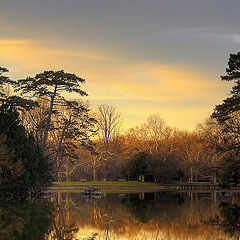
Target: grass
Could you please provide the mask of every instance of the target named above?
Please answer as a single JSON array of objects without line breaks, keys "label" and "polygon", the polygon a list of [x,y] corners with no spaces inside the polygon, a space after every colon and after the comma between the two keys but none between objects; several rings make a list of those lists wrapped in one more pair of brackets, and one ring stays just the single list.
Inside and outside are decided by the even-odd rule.
[{"label": "grass", "polygon": [[54,185],[63,186],[89,186],[87,185],[96,186],[131,186],[129,187],[134,186],[159,186],[159,184],[158,183],[154,183],[146,182],[142,183],[137,181],[128,181],[124,182],[114,181],[89,181],[85,182],[53,182]]},{"label": "grass", "polygon": [[[109,189],[104,190],[104,189],[100,191],[103,193],[140,193],[144,192],[147,193],[152,192],[156,192],[156,190],[150,190],[152,189],[147,190],[133,189],[113,189],[109,190]],[[81,190],[76,190],[66,189],[62,189],[60,190],[49,190],[49,192],[64,193],[82,193],[85,191]]]},{"label": "grass", "polygon": [[[121,194],[130,193],[149,193],[154,192],[152,193],[159,192],[178,192],[197,193],[202,193],[211,192],[214,190],[207,190],[209,189],[201,190],[182,190],[166,189],[160,190],[146,189],[140,190],[142,189],[113,189],[109,190],[109,189],[104,190],[104,189],[100,191],[103,193],[117,193]],[[49,192],[56,193],[81,193],[85,192],[82,190],[66,189],[63,189],[59,190],[49,190]],[[238,193],[240,192],[239,190],[235,190],[227,189],[229,190],[223,189],[221,190],[215,190],[213,191],[220,192],[227,192]]]},{"label": "grass", "polygon": [[[53,188],[55,186],[59,186],[59,189],[51,189],[48,191],[55,192],[59,192],[80,193],[84,191],[81,189],[64,189],[64,186],[68,186],[72,188],[79,186],[96,186],[103,187],[101,190],[102,193],[133,193],[148,192],[165,191],[169,191],[192,192],[201,192],[212,191],[212,189],[184,189],[170,188],[175,186],[175,187],[183,185],[190,186],[196,186],[215,185],[207,182],[202,182],[182,183],[168,184],[164,184],[149,182],[145,182],[143,183],[135,181],[128,181],[124,182],[114,181],[90,181],[86,182],[54,182]],[[104,187],[112,186],[116,189],[104,189]],[[239,192],[240,190],[221,190],[224,191],[234,191]],[[220,191],[220,189],[216,189],[215,191]],[[128,189],[128,187],[132,187],[132,189]],[[123,188],[126,187],[125,189]],[[140,188],[143,187],[142,189]],[[158,188],[155,187],[160,187]]]}]

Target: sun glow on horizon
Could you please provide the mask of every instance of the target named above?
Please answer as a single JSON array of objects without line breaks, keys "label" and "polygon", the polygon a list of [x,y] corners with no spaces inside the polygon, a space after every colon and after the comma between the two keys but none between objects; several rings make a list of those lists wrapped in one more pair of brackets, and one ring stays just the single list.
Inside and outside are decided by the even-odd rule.
[{"label": "sun glow on horizon", "polygon": [[10,75],[14,78],[20,78],[35,74],[42,71],[51,69],[56,70],[64,69],[67,72],[73,72],[86,79],[83,89],[89,93],[89,97],[83,100],[87,100],[94,106],[106,104],[115,106],[123,115],[124,129],[136,126],[152,113],[157,113],[163,116],[167,123],[173,127],[188,129],[194,129],[197,123],[208,117],[212,110],[217,99],[223,98],[219,93],[226,91],[226,84],[222,83],[217,79],[214,81],[209,77],[207,73],[203,74],[199,71],[179,65],[174,65],[152,62],[138,61],[131,61],[120,58],[116,60],[116,53],[110,54],[110,51],[106,49],[95,53],[92,51],[80,46],[80,45],[74,50],[73,46],[69,51],[67,48],[61,49],[57,47],[48,47],[44,45],[39,41],[24,39],[0,39],[0,58],[4,67],[9,67]]}]

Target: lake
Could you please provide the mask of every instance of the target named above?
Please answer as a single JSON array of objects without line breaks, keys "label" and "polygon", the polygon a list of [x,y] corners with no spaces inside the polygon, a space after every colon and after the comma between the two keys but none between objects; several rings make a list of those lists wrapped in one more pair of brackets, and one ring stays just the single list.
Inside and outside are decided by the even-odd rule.
[{"label": "lake", "polygon": [[94,240],[127,240],[186,240],[190,239],[207,240],[239,239],[240,231],[240,194],[232,192],[177,192],[173,191],[171,192],[141,193],[135,194],[103,194],[102,196],[86,197],[79,193],[53,193],[48,197],[39,201],[31,201],[19,203],[1,203],[0,212],[0,239],[3,240],[71,240]]}]

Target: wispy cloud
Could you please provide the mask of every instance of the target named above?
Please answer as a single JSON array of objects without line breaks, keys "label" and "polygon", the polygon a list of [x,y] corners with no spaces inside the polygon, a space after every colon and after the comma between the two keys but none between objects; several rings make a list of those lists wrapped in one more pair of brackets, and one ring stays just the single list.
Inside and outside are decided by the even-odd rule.
[{"label": "wispy cloud", "polygon": [[204,74],[199,71],[192,69],[187,69],[183,66],[171,65],[160,65],[153,64],[146,67],[141,68],[141,66],[137,65],[131,67],[131,71],[135,72],[135,76],[129,72],[129,76],[127,76],[123,78],[116,76],[115,81],[112,81],[110,84],[113,88],[117,89],[132,96],[132,98],[138,99],[153,100],[161,102],[169,102],[180,101],[205,99],[208,98],[211,102],[211,99],[215,99],[219,94],[219,91],[223,91],[227,83],[222,83],[210,78],[210,76]]},{"label": "wispy cloud", "polygon": [[62,49],[51,47],[45,46],[37,41],[32,40],[28,40],[10,39],[0,39],[0,56],[2,61],[6,62],[15,63],[25,67],[29,69],[34,68],[42,69],[47,67],[54,68],[63,66],[75,65],[76,61],[104,61],[108,62],[114,60],[100,52],[95,51],[95,52],[89,50],[77,48],[75,49]]},{"label": "wispy cloud", "polygon": [[105,103],[115,105],[123,114],[126,118],[126,125],[129,126],[135,122],[141,121],[149,114],[156,112],[162,115],[170,125],[181,127],[188,126],[194,126],[196,121],[209,115],[216,100],[223,96],[225,85],[216,79],[216,81],[212,81],[207,73],[204,74],[198,70],[192,68],[174,64],[168,64],[129,59],[124,59],[104,49],[94,51],[84,46],[73,47],[50,47],[38,41],[24,39],[20,40],[16,39],[0,39],[0,59],[2,66],[14,65],[13,73],[17,69],[18,73],[15,77],[23,77],[34,74],[41,71],[51,69],[55,70],[63,69],[70,72],[74,72],[87,79],[87,83],[83,87],[89,94],[88,99],[96,105]]}]

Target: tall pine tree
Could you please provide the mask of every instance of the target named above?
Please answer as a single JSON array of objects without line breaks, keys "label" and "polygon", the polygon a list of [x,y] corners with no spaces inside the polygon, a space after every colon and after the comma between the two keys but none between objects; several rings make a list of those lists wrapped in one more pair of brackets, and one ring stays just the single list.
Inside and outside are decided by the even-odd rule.
[{"label": "tall pine tree", "polygon": [[222,104],[216,105],[213,113],[211,117],[217,120],[218,123],[222,130],[223,135],[223,139],[222,151],[232,151],[239,152],[240,150],[240,51],[236,54],[231,54],[228,63],[228,67],[226,70],[226,75],[220,78],[225,81],[230,81],[235,84],[230,92],[230,96],[224,100]]}]

